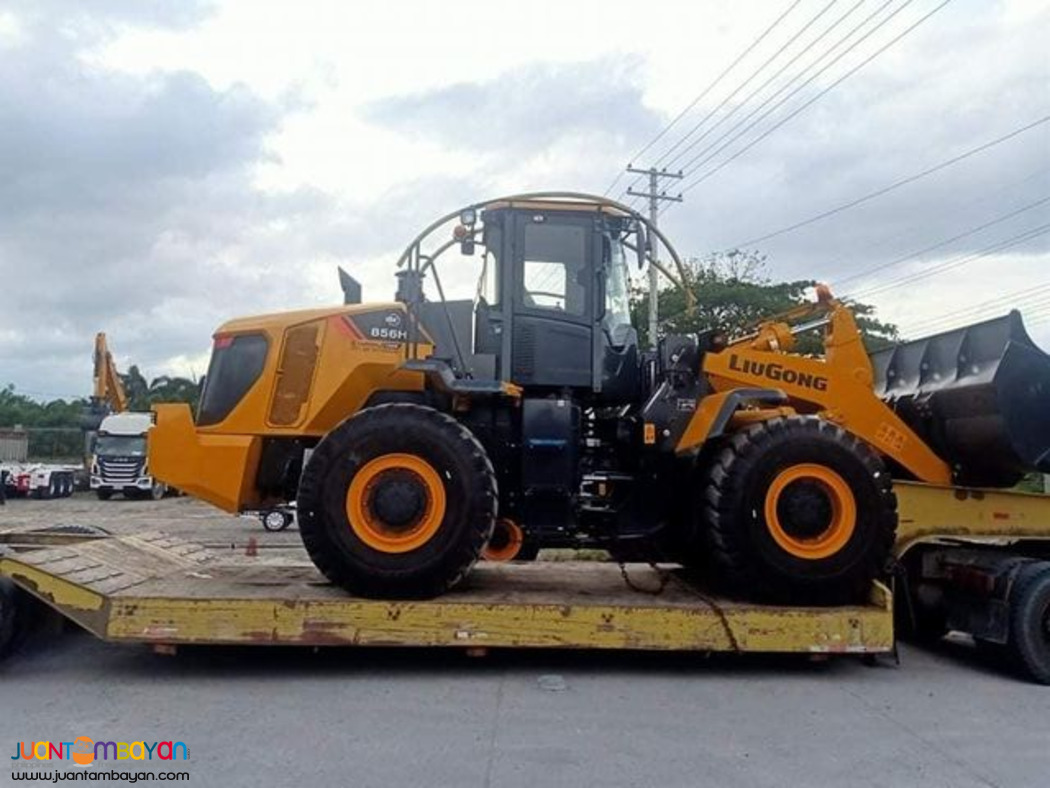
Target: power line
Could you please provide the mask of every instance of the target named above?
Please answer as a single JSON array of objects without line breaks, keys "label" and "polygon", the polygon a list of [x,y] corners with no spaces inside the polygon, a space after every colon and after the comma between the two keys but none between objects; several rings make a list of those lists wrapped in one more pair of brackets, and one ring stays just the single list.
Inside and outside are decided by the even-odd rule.
[{"label": "power line", "polygon": [[910,252],[887,262],[871,266],[861,271],[831,282],[833,288],[847,282],[863,278],[876,271],[885,269],[922,256],[928,253],[1008,220],[1036,207],[1050,202],[1050,195],[1023,206],[989,221],[919,250]]},{"label": "power line", "polygon": [[[654,137],[632,156],[632,162],[637,160],[649,150],[661,139],[740,63],[751,52],[803,1],[796,0],[781,14],[705,88],[669,123]],[[609,195],[626,171],[621,171],[602,195]],[[636,179],[630,186],[636,185],[639,179]]]},{"label": "power line", "polygon": [[777,129],[795,117],[902,39],[951,2],[953,0],[943,0],[939,5],[911,25],[843,75],[775,124],[723,162],[682,189],[684,193],[694,188],[729,164]]},{"label": "power line", "polygon": [[[774,61],[828,11],[839,0],[831,0],[822,8],[802,27],[730,93],[723,98],[720,103],[710,110],[683,136],[654,162],[654,166],[660,166],[671,153],[684,143],[717,113],[745,87]],[[690,145],[690,147],[702,139],[750,99],[750,97],[742,103],[737,105],[726,115]],[[669,166],[683,155],[683,150],[664,165]]]},{"label": "power line", "polygon": [[896,189],[914,182],[1007,141],[1023,133],[1050,121],[1050,114],[1007,134],[980,145],[940,163],[843,204],[822,212],[816,215],[766,234],[749,239],[731,248],[735,248],[761,242],[791,232],[852,208],[876,198]]},{"label": "power line", "polygon": [[938,323],[916,324],[910,327],[908,333],[929,336],[955,330],[968,325],[997,317],[1015,309],[1021,312],[1023,317],[1031,317],[1038,314],[1042,314],[1050,305],[1050,298],[1045,295],[1041,298],[1028,302],[1012,304],[1004,303],[981,310],[975,309],[969,316],[961,316]]},{"label": "power line", "polygon": [[1050,232],[1050,222],[1036,227],[985,248],[978,252],[957,257],[918,272],[893,279],[881,284],[848,295],[847,297],[854,299],[884,292],[931,276],[944,271],[957,268],[965,264],[1005,250]]},{"label": "power line", "polygon": [[[951,207],[955,215],[963,215],[963,211],[980,205],[989,204],[996,206],[1005,202],[1000,196],[1037,178],[1045,178],[1050,171],[1050,163],[1031,171],[1022,178],[1014,179],[991,188],[983,188],[975,193],[967,195],[966,199]],[[924,236],[922,225],[910,224],[906,230],[882,237],[872,241],[872,249],[884,250],[893,247],[898,243],[907,243]],[[832,261],[820,266],[815,266],[816,270],[824,270],[829,266],[837,265],[840,261]],[[833,288],[845,280],[835,280],[830,283]],[[909,256],[922,252],[910,252]]]},{"label": "power line", "polygon": [[[1026,328],[1043,323],[1050,314],[1050,298],[1019,307]],[[927,337],[958,329],[975,322],[992,319],[997,316],[994,312],[983,315],[972,320],[962,321],[956,321],[952,324],[948,324],[942,327],[910,329],[901,333],[914,336],[920,334]],[[1000,311],[1005,310],[1005,306],[1001,306]]]},{"label": "power line", "polygon": [[966,317],[971,323],[975,318],[980,319],[983,314],[1005,308],[1041,307],[1050,303],[1050,281],[1020,290],[979,303],[923,319],[911,324],[911,331],[940,331],[939,326],[949,326],[962,317]]},{"label": "power line", "polygon": [[1050,321],[1050,310],[1032,315],[1032,319],[1027,320],[1026,325],[1027,328],[1038,326]]},{"label": "power line", "polygon": [[[783,84],[727,130],[691,158],[683,167],[692,174],[732,144],[746,136],[748,132],[775,112],[792,98],[889,22],[914,0],[907,0],[880,22],[811,75],[811,70],[820,65],[828,56],[833,54],[888,7],[894,0],[885,1]],[[804,77],[805,80],[756,118],[758,113]]]},{"label": "power line", "polygon": [[956,268],[967,263],[1013,247],[1050,232],[1050,223],[1046,223],[992,245],[976,253],[958,257],[910,275],[900,277],[879,285],[852,293],[847,296],[853,300],[884,292],[928,277],[944,271]]},{"label": "power line", "polygon": [[[720,120],[676,155],[668,164],[672,164],[696,146],[720,125],[749,103],[757,95],[820,42],[827,35],[850,16],[866,0],[860,0],[849,9],[804,48],[784,64],[769,78],[739,104],[735,106]],[[893,0],[887,0],[876,11],[851,31],[765,99],[746,116],[715,141],[715,145],[731,133],[779,95],[798,79],[846,40],[873,16],[885,8]],[[710,150],[710,145],[703,152]],[[695,161],[697,156],[689,162]]]}]

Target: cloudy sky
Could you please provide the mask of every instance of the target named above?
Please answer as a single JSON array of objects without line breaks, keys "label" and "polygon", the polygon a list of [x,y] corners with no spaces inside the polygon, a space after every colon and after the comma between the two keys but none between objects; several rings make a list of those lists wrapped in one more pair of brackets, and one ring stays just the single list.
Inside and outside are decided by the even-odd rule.
[{"label": "cloudy sky", "polygon": [[[1050,179],[1050,117],[1050,3],[1038,0],[804,0],[649,2],[432,2],[371,3],[150,0],[0,0],[0,380],[41,398],[87,394],[93,333],[106,329],[121,367],[136,361],[148,375],[203,373],[212,329],[231,316],[338,302],[337,263],[363,280],[366,300],[391,297],[393,263],[402,246],[429,220],[468,201],[531,189],[607,190],[627,162],[686,169],[685,201],[660,217],[682,253],[696,256],[742,244],[769,254],[769,276],[820,278],[870,301],[910,334],[957,324],[1018,304],[1028,314],[1034,336],[1050,348]],[[911,183],[793,230],[767,237],[1025,128],[1031,128]],[[637,153],[689,105],[693,107],[642,154]],[[624,176],[609,191],[616,197],[631,181]]]}]

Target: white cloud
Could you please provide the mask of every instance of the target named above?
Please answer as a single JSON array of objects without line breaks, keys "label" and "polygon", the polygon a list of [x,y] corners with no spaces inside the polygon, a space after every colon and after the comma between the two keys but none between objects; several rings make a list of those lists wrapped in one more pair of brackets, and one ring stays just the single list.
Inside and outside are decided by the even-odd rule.
[{"label": "white cloud", "polygon": [[[457,3],[218,0],[212,5],[112,0],[87,5],[61,0],[25,0],[0,13],[0,162],[9,174],[0,185],[0,274],[9,282],[32,270],[0,320],[0,361],[6,378],[29,390],[85,391],[88,385],[90,336],[104,327],[123,362],[134,360],[152,373],[199,371],[211,330],[226,317],[337,300],[335,264],[343,264],[364,282],[366,299],[393,294],[393,260],[418,228],[461,202],[533,188],[603,189],[626,160],[786,7],[786,3],[651,2],[643,9],[626,2]],[[700,187],[666,215],[666,227],[686,254],[698,254],[776,229],[862,194],[1047,113],[1050,58],[1045,42],[1050,13],[1042,2],[957,0],[871,65]],[[775,276],[835,279],[929,245],[1050,192],[1050,138],[1044,129],[879,200],[764,244]],[[1045,237],[1009,254],[874,298],[884,316],[908,327],[950,306],[975,304],[1038,282],[1050,259]],[[808,0],[652,151],[656,154],[722,98],[825,2]],[[1046,208],[892,269],[894,277],[986,245],[1048,218]],[[935,5],[922,0],[901,13],[897,31]],[[860,51],[827,76],[836,76],[864,56]]]}]

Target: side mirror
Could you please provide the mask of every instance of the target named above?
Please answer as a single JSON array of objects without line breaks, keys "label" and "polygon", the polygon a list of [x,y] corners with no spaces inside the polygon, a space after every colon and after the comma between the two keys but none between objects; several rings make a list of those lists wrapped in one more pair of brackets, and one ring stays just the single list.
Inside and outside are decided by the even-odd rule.
[{"label": "side mirror", "polygon": [[640,271],[645,265],[647,253],[651,247],[651,241],[644,225],[638,222],[636,250],[638,267]]},{"label": "side mirror", "polygon": [[473,256],[475,249],[475,242],[472,236],[461,241],[460,246],[461,254],[465,256]]}]

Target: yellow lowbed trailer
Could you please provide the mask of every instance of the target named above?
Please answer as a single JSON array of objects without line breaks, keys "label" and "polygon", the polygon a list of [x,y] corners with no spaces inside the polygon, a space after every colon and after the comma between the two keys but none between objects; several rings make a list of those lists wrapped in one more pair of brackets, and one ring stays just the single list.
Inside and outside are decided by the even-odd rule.
[{"label": "yellow lowbed trailer", "polygon": [[[599,562],[488,563],[479,567],[468,586],[433,600],[405,602],[354,598],[325,581],[307,560],[225,558],[197,544],[156,532],[124,537],[71,537],[69,543],[24,550],[0,559],[0,573],[97,636],[109,641],[163,644],[253,644],[327,646],[340,645],[584,648],[661,650],[879,653],[892,649],[893,633],[889,591],[877,585],[870,605],[838,608],[781,608],[711,598],[684,582],[641,565],[628,568],[636,587],[665,585],[658,595],[629,588],[616,564]],[[23,535],[23,547],[33,535]]]},{"label": "yellow lowbed trailer", "polygon": [[[632,564],[626,568],[629,584],[616,564],[596,562],[542,562],[480,565],[464,587],[431,601],[396,601],[353,598],[323,579],[309,561],[262,555],[254,558],[215,552],[193,542],[156,532],[121,537],[58,530],[0,533],[0,575],[101,639],[167,648],[183,644],[509,648],[617,649],[832,654],[879,654],[894,650],[894,596],[886,585],[875,583],[868,604],[836,607],[768,606],[713,597],[670,570]],[[1050,563],[1043,561],[1050,529],[1050,498],[1020,493],[954,489],[898,482],[901,519],[897,552],[902,570],[895,575],[898,620],[919,633],[931,625],[964,631],[1016,655],[1021,620],[1011,612],[1017,588],[1030,586],[1029,575],[1050,575]],[[0,641],[14,626],[10,592],[0,595]],[[1033,678],[1046,681],[1037,658],[1026,661],[1022,653],[1019,665]],[[1040,612],[1034,626],[1048,636]]]}]

